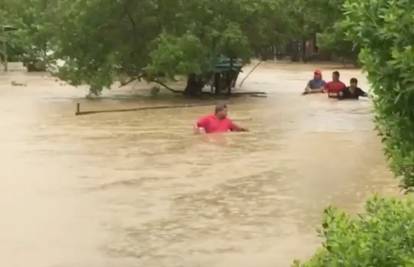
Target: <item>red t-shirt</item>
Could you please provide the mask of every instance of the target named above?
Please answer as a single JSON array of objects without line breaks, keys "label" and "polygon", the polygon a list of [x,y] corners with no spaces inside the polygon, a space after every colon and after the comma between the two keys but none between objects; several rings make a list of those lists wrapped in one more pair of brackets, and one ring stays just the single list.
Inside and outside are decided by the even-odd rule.
[{"label": "red t-shirt", "polygon": [[346,86],[343,82],[339,81],[338,82],[332,81],[328,83],[327,83],[325,87],[328,93],[338,93],[346,88]]},{"label": "red t-shirt", "polygon": [[197,127],[199,128],[203,128],[206,132],[207,133],[221,133],[231,131],[236,131],[240,128],[239,127],[233,123],[230,119],[226,118],[220,120],[213,114],[214,115],[210,115],[200,118],[197,123]]}]

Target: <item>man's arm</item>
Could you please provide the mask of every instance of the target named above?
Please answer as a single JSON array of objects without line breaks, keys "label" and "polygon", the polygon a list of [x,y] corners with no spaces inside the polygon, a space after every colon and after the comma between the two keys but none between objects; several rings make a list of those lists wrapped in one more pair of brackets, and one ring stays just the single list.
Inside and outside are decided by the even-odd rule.
[{"label": "man's arm", "polygon": [[323,93],[324,91],[324,87],[321,87],[317,89],[311,89],[313,90],[309,93]]},{"label": "man's arm", "polygon": [[338,99],[340,100],[353,99],[353,97],[350,91],[350,87],[347,87],[345,88],[338,93]]},{"label": "man's arm", "polygon": [[370,96],[364,91],[360,88],[358,88],[358,90],[359,96],[366,97]]},{"label": "man's arm", "polygon": [[303,93],[301,94],[305,95],[311,92],[311,81],[309,81],[306,86]]},{"label": "man's arm", "polygon": [[194,134],[206,134],[206,132],[204,128],[200,127],[199,127],[196,125],[194,125],[194,129],[192,130],[194,130]]},{"label": "man's arm", "polygon": [[347,98],[346,97],[345,91],[346,89],[342,90],[338,93],[338,98],[339,100],[343,100]]},{"label": "man's arm", "polygon": [[241,127],[236,124],[235,123],[231,121],[231,125],[230,130],[234,132],[247,132],[250,131],[246,128]]},{"label": "man's arm", "polygon": [[194,129],[193,129],[195,134],[204,134],[206,133],[206,129],[208,122],[207,118],[202,118],[197,121],[198,122],[194,125]]},{"label": "man's arm", "polygon": [[322,93],[326,93],[327,91],[326,87],[327,85],[327,84],[324,80],[321,87],[322,88],[320,88]]},{"label": "man's arm", "polygon": [[325,91],[325,84],[327,83],[323,82],[322,84],[319,88],[315,88],[313,89],[311,85],[312,81],[309,81],[303,93],[303,95],[310,94],[320,93],[324,93]]},{"label": "man's arm", "polygon": [[325,83],[324,87],[324,91],[328,93],[329,93],[329,83]]}]

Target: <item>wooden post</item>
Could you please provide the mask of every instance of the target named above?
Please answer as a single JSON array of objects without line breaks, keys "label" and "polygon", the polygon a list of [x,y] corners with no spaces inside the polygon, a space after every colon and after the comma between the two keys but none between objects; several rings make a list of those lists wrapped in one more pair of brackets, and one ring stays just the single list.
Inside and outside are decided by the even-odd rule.
[{"label": "wooden post", "polygon": [[[3,41],[3,45],[4,61],[4,71],[7,72],[8,72],[8,57],[7,44],[6,35],[4,36],[5,40]],[[4,31],[3,31],[4,33],[6,32]]]},{"label": "wooden post", "polygon": [[7,48],[7,44],[6,31],[4,26],[1,26],[1,33],[2,45],[2,49],[1,53],[3,57],[2,60],[3,58],[4,71],[7,72],[8,70],[8,63]]},{"label": "wooden post", "polygon": [[76,107],[76,111],[75,115],[79,115],[80,113],[80,103],[77,103]]},{"label": "wooden post", "polygon": [[230,60],[230,72],[228,74],[228,80],[229,86],[228,91],[228,95],[231,95],[233,80],[233,57],[231,57]]}]

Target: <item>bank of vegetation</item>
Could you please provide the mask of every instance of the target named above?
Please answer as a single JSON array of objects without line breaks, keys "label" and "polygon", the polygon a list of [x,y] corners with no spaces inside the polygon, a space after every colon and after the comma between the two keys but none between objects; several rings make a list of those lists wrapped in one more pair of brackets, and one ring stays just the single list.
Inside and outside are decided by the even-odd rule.
[{"label": "bank of vegetation", "polygon": [[367,203],[365,213],[357,217],[351,216],[331,208],[326,210],[323,225],[321,232],[324,242],[322,248],[307,262],[303,264],[296,262],[294,266],[310,267],[333,266],[353,267],[358,266],[414,266],[414,201],[411,194],[414,183],[414,48],[413,14],[414,1],[390,0],[348,0],[343,4],[344,19],[339,22],[346,33],[346,37],[357,45],[361,47],[360,60],[367,73],[375,95],[376,121],[378,130],[385,146],[385,152],[397,177],[401,178],[401,185],[407,192],[406,196],[399,199],[388,199],[376,197]]}]

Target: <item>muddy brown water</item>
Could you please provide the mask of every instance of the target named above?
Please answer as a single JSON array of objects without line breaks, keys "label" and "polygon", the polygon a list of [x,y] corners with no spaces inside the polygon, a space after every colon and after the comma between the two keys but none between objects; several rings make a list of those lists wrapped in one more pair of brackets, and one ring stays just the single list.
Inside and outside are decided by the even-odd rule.
[{"label": "muddy brown water", "polygon": [[[199,116],[211,112],[211,107],[104,114],[74,117],[75,103],[81,102],[84,109],[108,109],[171,104],[196,103],[200,101],[162,96],[155,98],[134,96],[143,90],[134,87],[112,90],[99,100],[85,100],[85,88],[74,88],[56,81],[47,75],[14,73],[0,75],[1,156],[0,185],[0,265],[10,267],[131,267],[141,266],[204,267],[251,266],[260,267],[289,266],[294,259],[305,259],[313,253],[320,243],[316,230],[319,225],[323,209],[331,204],[354,213],[361,211],[365,200],[374,193],[395,194],[398,185],[386,166],[379,139],[374,130],[372,104],[368,100],[336,102],[321,95],[299,96],[315,65],[265,63],[244,84],[244,90],[267,91],[268,98],[239,98],[230,100],[230,114],[238,123],[251,129],[249,133],[233,134],[204,137],[192,135],[191,125]],[[343,81],[355,76],[360,79],[362,87],[367,88],[367,82],[358,69],[342,69]],[[326,77],[336,66],[320,65]],[[14,80],[27,86],[10,86]]]}]

